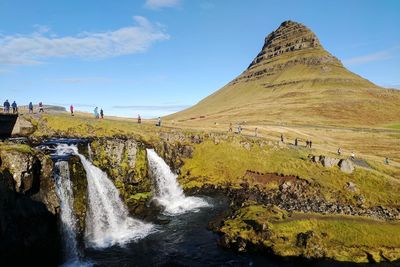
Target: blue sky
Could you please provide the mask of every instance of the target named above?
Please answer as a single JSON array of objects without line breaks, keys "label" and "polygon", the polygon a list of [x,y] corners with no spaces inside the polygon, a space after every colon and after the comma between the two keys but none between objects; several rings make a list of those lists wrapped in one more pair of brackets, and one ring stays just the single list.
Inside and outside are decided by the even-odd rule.
[{"label": "blue sky", "polygon": [[281,22],[289,19],[303,23],[316,33],[324,47],[343,62],[350,70],[380,85],[400,88],[400,1],[381,1],[361,0],[343,1],[213,0],[84,0],[55,1],[51,0],[0,0],[0,99],[16,100],[20,106],[29,102],[62,105],[67,107],[73,103],[78,110],[92,111],[95,106],[102,107],[106,114],[134,117],[139,113],[145,118],[168,114],[194,104],[206,96],[220,88],[242,72],[261,49],[265,36],[279,26]]}]

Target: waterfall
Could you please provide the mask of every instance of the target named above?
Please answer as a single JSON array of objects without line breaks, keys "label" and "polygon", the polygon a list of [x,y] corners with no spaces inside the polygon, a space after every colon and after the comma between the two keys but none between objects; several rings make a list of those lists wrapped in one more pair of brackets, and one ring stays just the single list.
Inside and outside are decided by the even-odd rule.
[{"label": "waterfall", "polygon": [[184,193],[177,180],[177,175],[175,175],[161,157],[158,156],[156,152],[152,149],[147,149],[147,155],[151,173],[156,182],[156,194],[155,198],[161,205],[165,207],[164,212],[168,215],[176,215],[184,213],[191,210],[198,211],[202,207],[206,207],[210,205],[207,202],[201,198],[197,197],[186,197]]},{"label": "waterfall", "polygon": [[90,161],[93,162],[93,155],[90,144],[89,142],[87,145],[88,152],[88,156]]},{"label": "waterfall", "polygon": [[54,173],[56,185],[56,192],[58,197],[60,201],[60,209],[61,229],[64,249],[64,258],[69,262],[75,262],[79,260],[79,253],[77,248],[76,235],[76,218],[73,209],[73,194],[69,170],[68,162],[64,161],[59,161],[55,163],[55,173]]},{"label": "waterfall", "polygon": [[154,226],[150,224],[129,217],[127,209],[119,196],[119,192],[107,175],[107,174],[95,166],[88,160],[84,156],[79,153],[76,146],[70,146],[74,153],[80,157],[83,166],[86,172],[88,184],[88,209],[86,218],[85,239],[86,246],[97,248],[102,248],[114,245],[122,245],[130,241],[142,238],[154,231]]}]

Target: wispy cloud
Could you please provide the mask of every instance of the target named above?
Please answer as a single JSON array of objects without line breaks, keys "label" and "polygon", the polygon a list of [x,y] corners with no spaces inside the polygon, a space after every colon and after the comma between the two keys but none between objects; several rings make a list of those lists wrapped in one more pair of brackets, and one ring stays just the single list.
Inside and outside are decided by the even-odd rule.
[{"label": "wispy cloud", "polygon": [[396,59],[399,58],[400,54],[399,55],[400,49],[400,44],[395,44],[395,45],[387,49],[373,53],[361,56],[350,58],[346,60],[343,60],[343,63],[347,65],[357,65],[366,64],[371,62],[380,61],[396,58]]},{"label": "wispy cloud", "polygon": [[169,7],[176,7],[180,5],[181,0],[146,0],[145,5],[147,7],[151,9],[159,9]]},{"label": "wispy cloud", "polygon": [[145,111],[153,111],[157,110],[168,111],[175,111],[182,110],[189,107],[189,105],[148,105],[150,106],[142,105],[128,105],[124,106],[114,106],[111,108],[116,109],[129,109]]},{"label": "wispy cloud", "polygon": [[104,77],[71,77],[67,78],[63,78],[52,80],[50,81],[55,83],[72,84],[88,83],[95,82],[102,82],[102,83],[111,81],[111,79]]},{"label": "wispy cloud", "polygon": [[369,63],[371,62],[384,60],[392,58],[392,53],[391,55],[390,51],[383,51],[375,53],[374,53],[362,56],[350,58],[342,61],[346,65],[359,65]]},{"label": "wispy cloud", "polygon": [[169,36],[161,25],[152,23],[145,18],[140,16],[132,17],[137,25],[120,28],[114,31],[98,32],[84,32],[74,36],[55,37],[54,34],[49,35],[49,29],[42,26],[36,26],[36,30],[34,33],[27,35],[18,34],[14,35],[0,35],[0,64],[38,64],[42,60],[50,58],[54,58],[71,57],[87,59],[101,59],[144,52],[155,42],[169,39]]}]

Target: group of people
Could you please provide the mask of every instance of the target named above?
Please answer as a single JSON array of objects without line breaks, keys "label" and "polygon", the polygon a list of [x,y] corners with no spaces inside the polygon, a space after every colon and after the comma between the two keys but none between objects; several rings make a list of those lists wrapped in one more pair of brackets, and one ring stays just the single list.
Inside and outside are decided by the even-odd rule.
[{"label": "group of people", "polygon": [[104,117],[104,112],[102,108],[101,107],[100,112],[99,114],[98,107],[95,107],[94,111],[94,115],[96,119],[100,119],[99,118],[103,119]]},{"label": "group of people", "polygon": [[[18,114],[18,106],[16,102],[17,101],[13,101],[13,102],[11,105],[7,98],[7,100],[3,103],[4,110],[3,108],[3,112],[6,113],[10,113],[10,108],[12,108],[12,113],[14,114]],[[33,115],[34,107],[32,102],[29,102],[28,107],[28,112]],[[44,110],[42,102],[39,102],[38,106],[39,108],[39,113],[42,112],[44,112]]]}]

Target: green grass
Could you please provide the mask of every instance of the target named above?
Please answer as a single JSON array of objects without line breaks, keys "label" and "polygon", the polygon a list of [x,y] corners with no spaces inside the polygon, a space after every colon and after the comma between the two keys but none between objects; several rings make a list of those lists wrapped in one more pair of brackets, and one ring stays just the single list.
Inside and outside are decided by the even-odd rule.
[{"label": "green grass", "polygon": [[[308,257],[323,256],[343,261],[367,262],[368,258],[367,252],[373,256],[377,262],[384,260],[383,256],[388,259],[393,260],[400,258],[400,223],[379,221],[363,217],[354,216],[307,214],[298,212],[290,214],[275,207],[268,207],[260,205],[251,205],[240,209],[232,219],[226,220],[220,231],[229,236],[231,241],[239,237],[253,244],[262,244],[266,247],[271,247],[276,254],[284,256],[295,256],[302,255]],[[306,246],[298,244],[298,234],[313,232]],[[271,234],[267,237],[263,237],[259,231],[267,231]],[[253,227],[258,225],[258,230]]]},{"label": "green grass", "polygon": [[400,130],[400,123],[398,124],[394,124],[386,126],[388,128],[393,129]]},{"label": "green grass", "polygon": [[[251,143],[251,149],[247,150],[240,142],[240,137],[229,141],[223,141],[216,145],[211,141],[206,141],[202,144],[196,145],[193,158],[189,159],[185,159],[182,169],[181,183],[187,188],[199,186],[205,183],[220,185],[225,185],[229,183],[237,187],[242,181],[246,170],[251,170],[266,173],[275,173],[298,176],[321,185],[321,191],[328,200],[335,200],[341,197],[346,201],[351,203],[355,194],[362,194],[367,200],[366,204],[371,206],[378,205],[387,205],[396,206],[400,201],[400,181],[388,175],[375,171],[370,171],[363,169],[357,169],[351,174],[347,174],[341,171],[338,167],[326,168],[321,165],[310,162],[306,157],[310,151],[303,149],[299,150],[287,148],[272,148],[268,146],[261,147],[258,142],[244,141]],[[358,191],[354,193],[344,189],[347,182],[352,182],[357,185]],[[191,175],[184,175],[189,172]]]}]

